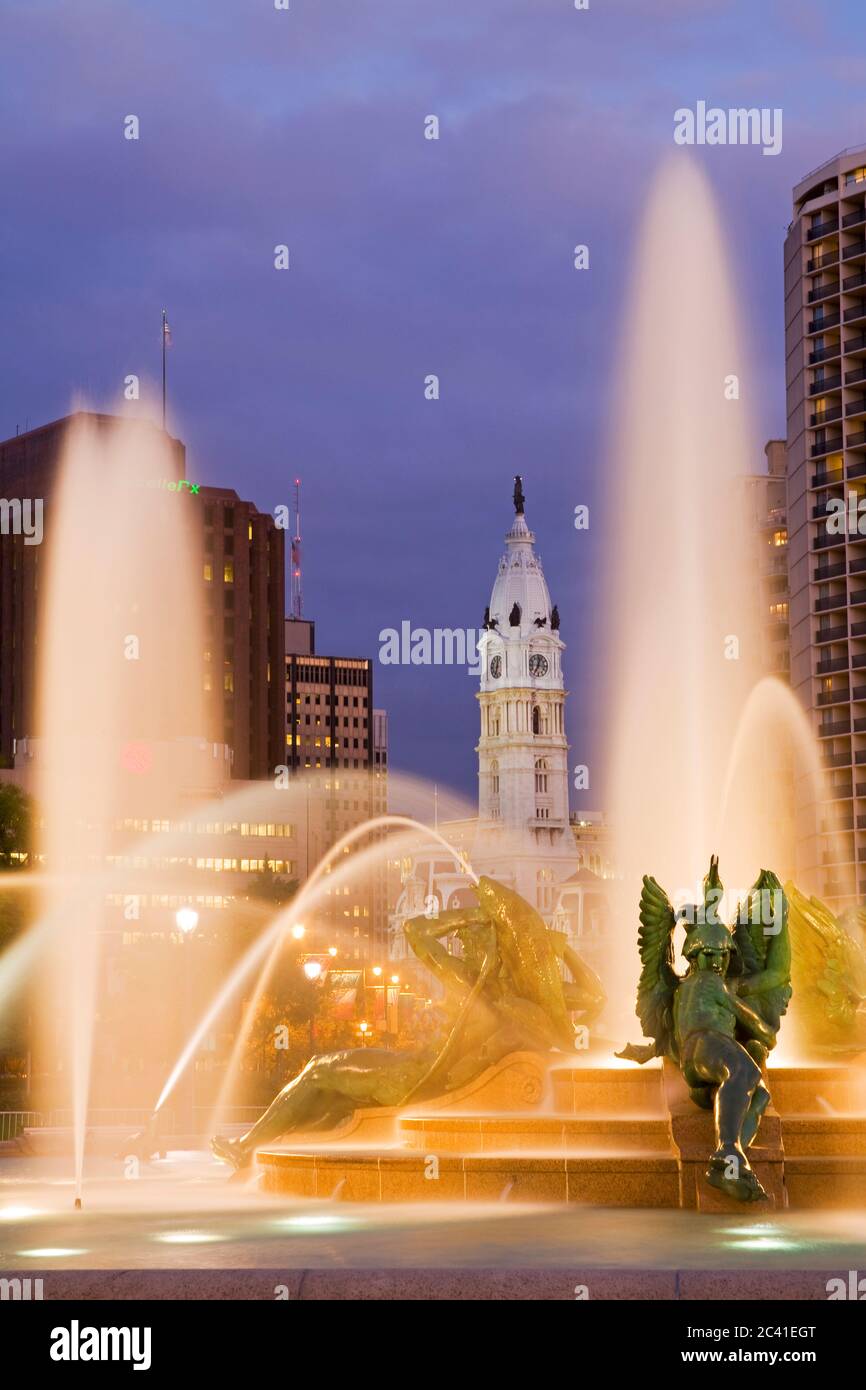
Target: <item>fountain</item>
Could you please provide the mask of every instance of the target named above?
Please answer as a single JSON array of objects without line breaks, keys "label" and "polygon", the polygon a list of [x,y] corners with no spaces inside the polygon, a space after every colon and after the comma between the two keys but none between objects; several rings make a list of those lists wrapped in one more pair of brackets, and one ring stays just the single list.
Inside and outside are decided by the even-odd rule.
[{"label": "fountain", "polygon": [[[530,905],[466,863],[462,849],[414,814],[372,817],[306,863],[300,892],[287,904],[243,908],[236,904],[224,918],[240,937],[204,981],[194,933],[150,968],[142,932],[140,989],[128,990],[141,1025],[140,1075],[117,1078],[106,1019],[115,938],[138,935],[134,911],[118,929],[118,909],[148,894],[164,914],[162,934],[177,937],[197,890],[191,844],[210,820],[282,822],[300,818],[308,791],[296,786],[232,788],[219,746],[206,738],[198,654],[203,647],[196,563],[180,499],[147,483],[172,471],[158,432],[81,427],[70,439],[44,596],[38,739],[32,745],[40,809],[39,921],[0,961],[0,1001],[35,974],[41,993],[38,1054],[53,1091],[45,1105],[68,1113],[53,1150],[71,1158],[71,1198],[85,1223],[95,1202],[111,1213],[144,1210],[146,1199],[85,1188],[89,1156],[101,1156],[97,1100],[126,1086],[145,1128],[131,1147],[132,1117],[105,1129],[112,1163],[169,1155],[148,1172],[184,1225],[159,1232],[163,1245],[208,1245],[212,1209],[202,1204],[201,1229],[187,1217],[188,1171],[220,1212],[243,1200],[243,1220],[254,1225],[259,1198],[328,1234],[389,1204],[444,1207],[465,1222],[495,1204],[497,1221],[536,1204],[731,1211],[762,1183],[775,1209],[862,1203],[866,1163],[859,1010],[854,1007],[844,1063],[800,1038],[781,1064],[770,1065],[752,1177],[738,1192],[703,1182],[713,1121],[684,1090],[677,1066],[681,1039],[667,1040],[640,1070],[616,1052],[634,1030],[633,1007],[641,964],[633,940],[645,870],[672,886],[671,911],[692,899],[711,848],[720,852],[731,889],[728,920],[762,862],[777,868],[794,911],[792,940],[844,942],[847,927],[808,898],[814,865],[797,862],[794,803],[814,813],[831,800],[808,721],[788,688],[763,671],[758,613],[745,543],[739,480],[749,470],[748,365],[743,357],[716,213],[700,174],[680,156],[656,182],[640,241],[610,491],[610,788],[619,877],[609,884],[616,929],[600,980]],[[223,1124],[223,1115],[245,1100],[243,1061],[252,1027],[294,923],[323,912],[333,894],[433,842],[452,858],[474,903],[412,919],[405,932],[417,959],[441,983],[450,1017],[442,1036],[403,1050],[366,1045],[312,1054],[252,1123]],[[192,1097],[197,1059],[231,1014],[233,1042],[221,1085],[206,1109],[220,1118],[215,1161],[206,1152]],[[79,1247],[69,1239],[16,1252],[58,1260]],[[725,936],[689,942],[689,957],[726,955]],[[157,832],[140,808],[144,784],[164,823]],[[689,937],[670,915],[672,952]],[[192,767],[200,795],[192,809],[185,795]],[[117,826],[136,829],[118,852]],[[736,1144],[751,1137],[741,1114]],[[851,980],[863,963],[851,948]]]},{"label": "fountain", "polygon": [[[610,494],[611,673],[610,773],[619,878],[612,887],[614,921],[633,923],[647,863],[676,885],[675,905],[691,900],[710,846],[719,847],[734,887],[724,908],[731,916],[749,893],[756,859],[809,883],[814,865],[796,863],[795,803],[816,812],[831,799],[814,737],[789,688],[764,674],[760,622],[742,487],[750,468],[749,367],[744,357],[718,218],[704,179],[693,164],[678,157],[663,169],[654,187],[642,233],[628,320],[628,344]],[[710,1207],[732,1196],[702,1190],[671,1077],[659,1064],[640,1081],[614,1065],[609,1051],[586,1066],[547,1057],[529,1093],[546,1110],[517,1120],[496,1114],[496,1103],[475,1089],[456,1100],[449,1094],[401,1107],[354,1110],[323,1145],[308,1134],[294,1132],[290,1146],[272,1144],[280,1116],[271,1115],[272,1132],[251,1130],[249,1145],[265,1140],[257,1159],[272,1190],[312,1194],[338,1186],[342,1195],[439,1195],[406,1154],[419,1144],[454,1152],[454,1180],[465,1196],[485,1190],[474,1172],[482,1154],[505,1166],[508,1191],[531,1191],[557,1199]],[[845,1162],[851,1146],[826,1129],[820,1153],[793,1143],[790,1173],[803,1172],[799,1190],[829,1198],[838,1179],[862,1182],[861,1168]],[[617,939],[604,975],[610,999],[602,1024],[605,1035],[627,1037],[637,981],[638,956]],[[782,1130],[776,1108],[768,1105],[762,1127],[761,1171],[771,1173],[771,1199],[784,1205]],[[779,1106],[819,1104],[808,1075],[778,1067]],[[607,1157],[602,1180],[590,1165],[600,1152]],[[364,1154],[357,1146],[375,1135],[378,1147]],[[840,1076],[835,1093],[857,1094]],[[798,1132],[799,1111],[787,1127]]]}]

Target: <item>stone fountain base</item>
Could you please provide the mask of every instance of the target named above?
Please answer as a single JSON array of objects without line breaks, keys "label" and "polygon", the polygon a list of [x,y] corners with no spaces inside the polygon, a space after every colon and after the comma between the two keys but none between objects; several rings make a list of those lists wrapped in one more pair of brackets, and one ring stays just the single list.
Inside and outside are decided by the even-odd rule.
[{"label": "stone fountain base", "polygon": [[[290,1144],[268,1146],[256,1155],[263,1189],[284,1195],[360,1202],[451,1201],[575,1202],[602,1206],[691,1208],[706,1211],[743,1211],[742,1205],[711,1188],[702,1178],[713,1143],[712,1115],[693,1107],[676,1067],[565,1067],[546,1057],[521,1052],[509,1057],[449,1098],[401,1110],[364,1110],[329,1135],[294,1136]],[[857,1093],[860,1067],[774,1068],[771,1079],[774,1104],[766,1113],[752,1159],[773,1208],[866,1206],[866,1109]]]}]

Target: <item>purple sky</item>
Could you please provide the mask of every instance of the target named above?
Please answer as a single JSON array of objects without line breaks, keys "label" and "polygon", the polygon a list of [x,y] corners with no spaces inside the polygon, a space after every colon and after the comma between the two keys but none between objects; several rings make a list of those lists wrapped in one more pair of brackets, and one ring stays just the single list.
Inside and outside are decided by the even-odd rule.
[{"label": "purple sky", "polygon": [[[287,13],[268,0],[76,0],[75,5],[6,0],[0,34],[0,152],[5,211],[0,226],[5,317],[0,438],[65,414],[76,397],[111,410],[127,373],[158,378],[160,312],[166,305],[175,340],[169,363],[173,427],[188,446],[190,478],[233,487],[266,510],[291,499],[291,480],[300,473],[304,488],[305,612],[316,619],[321,651],[376,655],[381,628],[479,626],[509,519],[512,473],[524,473],[528,509],[566,640],[573,761],[598,766],[600,611],[609,412],[616,409],[618,343],[627,324],[628,267],[648,181],[672,148],[673,110],[704,98],[710,105],[782,107],[785,146],[775,159],[743,146],[702,151],[731,242],[755,372],[749,386],[759,467],[763,439],[784,429],[781,254],[793,183],[839,148],[866,141],[861,0],[824,4],[682,0],[593,0],[583,13],[569,0],[293,0]],[[376,702],[390,709],[392,764],[475,793],[476,680],[455,668],[377,668]],[[592,530],[578,539],[571,520],[576,502],[590,503]],[[575,273],[570,252],[577,241],[590,245],[591,271]],[[291,271],[273,270],[275,244],[290,245]],[[441,400],[423,400],[426,374],[441,376]],[[140,141],[123,139],[123,118],[140,117]],[[441,119],[439,142],[422,138],[428,113]],[[582,804],[604,799],[596,785]]]}]

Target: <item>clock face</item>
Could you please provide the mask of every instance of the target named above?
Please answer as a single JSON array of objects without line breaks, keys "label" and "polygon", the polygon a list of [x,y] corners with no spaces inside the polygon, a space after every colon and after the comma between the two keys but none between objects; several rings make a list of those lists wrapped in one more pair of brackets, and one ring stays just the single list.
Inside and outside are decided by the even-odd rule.
[{"label": "clock face", "polygon": [[501,676],[502,666],[502,659],[500,655],[494,655],[490,662],[490,674],[492,678],[497,679]]},{"label": "clock face", "polygon": [[539,654],[532,654],[529,660],[529,670],[531,675],[535,677],[543,677],[548,673],[549,665],[547,659],[543,656]]}]

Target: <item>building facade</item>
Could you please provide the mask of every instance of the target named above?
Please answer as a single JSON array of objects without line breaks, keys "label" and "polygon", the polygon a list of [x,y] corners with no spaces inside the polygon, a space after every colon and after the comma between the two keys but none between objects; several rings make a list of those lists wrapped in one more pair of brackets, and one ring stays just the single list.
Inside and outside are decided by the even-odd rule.
[{"label": "building facade", "polygon": [[[206,727],[201,732],[208,741],[229,744],[233,751],[232,772],[237,779],[269,777],[284,758],[285,713],[282,677],[284,629],[284,534],[271,518],[230,490],[200,487],[186,492],[182,504],[191,508],[192,534],[198,538],[203,591],[204,633],[202,668]],[[44,572],[51,541],[51,509],[67,432],[74,421],[84,418],[97,430],[109,430],[119,422],[112,416],[80,412],[0,443],[0,495],[5,499],[41,499],[44,505],[44,540],[30,546],[21,533],[0,536],[0,763],[12,767],[16,741],[39,735],[33,721],[36,702],[36,667],[40,622],[40,574]],[[158,458],[168,446],[172,478],[159,481],[169,486],[186,479],[186,451],[180,440],[170,439],[150,421],[124,422],[124,428],[139,431],[146,447],[151,439]]]},{"label": "building facade", "polygon": [[765,672],[787,681],[790,677],[790,607],[787,511],[787,453],[785,441],[776,439],[766,442],[767,472],[751,474],[744,479],[745,492],[746,524],[753,548],[754,599],[756,614],[755,632],[760,633],[762,658]]},{"label": "building facade", "polygon": [[866,493],[866,151],[865,147],[838,155],[800,181],[793,193],[793,218],[786,237],[784,257],[787,384],[787,442],[791,684],[810,719],[821,748],[821,760],[827,775],[826,789],[816,795],[805,782],[798,783],[798,870],[823,898],[840,907],[866,894],[866,740],[866,522],[861,532],[858,505]]},{"label": "building facade", "polygon": [[[315,649],[315,623],[301,618],[288,618],[285,624],[285,705],[286,711],[285,760],[290,777],[305,784],[309,804],[320,827],[321,854],[360,825],[387,812],[387,715],[373,706],[373,661],[368,658],[320,655]],[[369,856],[351,881],[328,888],[325,922],[351,932],[353,951],[358,961],[385,958],[387,943],[387,897],[385,852]],[[380,830],[351,842],[347,853],[355,858],[383,840]],[[312,834],[308,840],[311,850],[318,848]]]},{"label": "building facade", "polygon": [[205,607],[205,640],[203,678],[208,737],[228,743],[234,751],[233,774],[239,779],[272,777],[284,758],[285,711],[282,676],[284,661],[285,568],[285,532],[277,527],[271,514],[260,512],[252,502],[242,500],[234,490],[202,487],[198,499],[201,515],[202,571]]}]

